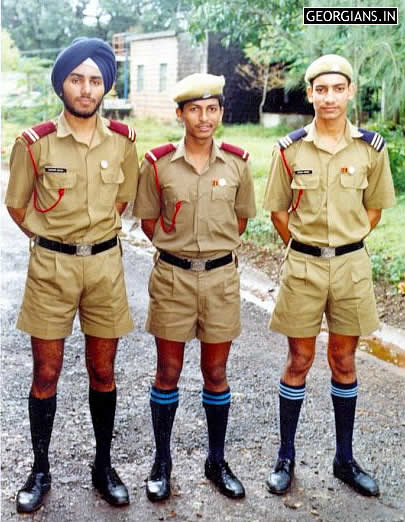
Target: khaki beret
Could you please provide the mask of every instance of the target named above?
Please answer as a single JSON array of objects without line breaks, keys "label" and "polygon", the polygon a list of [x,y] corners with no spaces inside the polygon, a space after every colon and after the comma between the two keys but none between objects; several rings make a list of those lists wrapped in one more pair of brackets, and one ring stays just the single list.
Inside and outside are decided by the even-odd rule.
[{"label": "khaki beret", "polygon": [[331,54],[322,56],[313,62],[307,69],[305,76],[305,81],[309,83],[319,76],[323,74],[337,73],[343,75],[349,79],[349,81],[352,81],[353,75],[353,70],[351,64],[343,57],[338,55]]},{"label": "khaki beret", "polygon": [[222,95],[225,82],[225,78],[222,76],[218,76],[209,74],[195,73],[184,78],[175,85],[172,92],[172,97],[175,102],[180,103],[187,101],[210,98],[216,96]]}]

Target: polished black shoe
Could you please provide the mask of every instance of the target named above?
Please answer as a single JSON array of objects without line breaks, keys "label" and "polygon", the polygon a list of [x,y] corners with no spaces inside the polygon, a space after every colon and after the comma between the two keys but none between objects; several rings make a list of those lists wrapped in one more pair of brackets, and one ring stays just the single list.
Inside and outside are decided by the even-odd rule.
[{"label": "polished black shoe", "polygon": [[22,513],[30,513],[36,511],[42,506],[45,494],[50,490],[51,484],[51,476],[49,472],[47,473],[32,471],[29,476],[23,488],[18,491],[16,503],[17,512]]},{"label": "polished black shoe", "polygon": [[162,462],[155,460],[146,483],[146,491],[147,497],[150,501],[155,502],[164,500],[169,497],[171,492],[170,479],[172,464],[171,460],[168,462]]},{"label": "polished black shoe", "polygon": [[290,489],[292,481],[294,475],[295,461],[290,459],[286,459],[278,458],[273,472],[270,473],[266,482],[268,489],[271,493],[281,495],[286,493]]},{"label": "polished black shoe", "polygon": [[341,480],[359,493],[365,496],[379,496],[379,489],[375,480],[367,473],[362,469],[354,459],[346,462],[340,462],[335,456],[333,464],[333,470],[334,476]]},{"label": "polished black shoe", "polygon": [[110,505],[117,506],[124,506],[129,504],[129,495],[126,487],[113,467],[109,466],[99,469],[92,465],[92,479],[93,485]]},{"label": "polished black shoe", "polygon": [[236,499],[245,497],[245,491],[243,486],[239,479],[234,474],[231,470],[227,462],[223,460],[222,462],[218,463],[211,462],[207,457],[205,464],[205,476],[215,484],[221,493],[230,498]]}]

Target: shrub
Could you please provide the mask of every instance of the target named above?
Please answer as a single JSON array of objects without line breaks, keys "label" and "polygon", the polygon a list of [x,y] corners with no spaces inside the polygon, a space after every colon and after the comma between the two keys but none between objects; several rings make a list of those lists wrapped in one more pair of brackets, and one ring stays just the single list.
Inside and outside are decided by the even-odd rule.
[{"label": "shrub", "polygon": [[367,127],[378,132],[384,137],[386,142],[390,160],[390,163],[395,189],[397,193],[405,193],[405,156],[404,137],[405,131],[401,126],[390,123],[374,123]]}]

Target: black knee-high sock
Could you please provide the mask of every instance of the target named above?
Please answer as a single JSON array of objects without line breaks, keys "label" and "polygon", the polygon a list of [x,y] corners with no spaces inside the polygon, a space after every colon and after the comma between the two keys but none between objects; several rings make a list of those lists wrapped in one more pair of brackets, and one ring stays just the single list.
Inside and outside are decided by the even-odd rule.
[{"label": "black knee-high sock", "polygon": [[171,434],[175,416],[179,401],[179,395],[178,388],[170,390],[162,390],[152,385],[150,392],[150,402],[152,421],[156,447],[156,452],[155,459],[161,462],[169,462],[171,458],[170,444]]},{"label": "black knee-high sock", "polygon": [[30,421],[32,445],[34,454],[34,458],[33,471],[45,473],[49,472],[49,466],[48,453],[51,436],[56,409],[56,394],[52,397],[44,399],[39,399],[30,394],[29,399],[29,417]]},{"label": "black knee-high sock", "polygon": [[280,381],[279,388],[280,418],[280,436],[281,442],[279,452],[279,458],[294,460],[295,458],[295,437],[300,411],[305,394],[305,384],[300,386],[291,386]]},{"label": "black knee-high sock", "polygon": [[109,392],[99,392],[89,387],[89,404],[96,442],[96,449],[95,466],[100,469],[111,466],[110,451],[113,432],[116,406],[116,388]]},{"label": "black knee-high sock", "polygon": [[352,447],[352,443],[354,424],[357,396],[357,380],[349,384],[343,384],[331,379],[331,393],[335,414],[336,440],[336,457],[342,462],[352,460],[353,456]]},{"label": "black knee-high sock", "polygon": [[209,458],[211,462],[220,463],[224,458],[224,449],[227,425],[228,418],[231,400],[231,395],[230,388],[222,392],[211,392],[204,388],[203,387],[202,396],[202,401],[206,414],[208,430],[209,448],[208,458]]}]

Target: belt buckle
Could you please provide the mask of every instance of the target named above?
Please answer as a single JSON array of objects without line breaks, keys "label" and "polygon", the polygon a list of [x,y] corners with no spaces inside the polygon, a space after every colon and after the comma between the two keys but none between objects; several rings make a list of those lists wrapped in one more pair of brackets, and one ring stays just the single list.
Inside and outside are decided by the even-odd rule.
[{"label": "belt buckle", "polygon": [[206,266],[206,261],[202,259],[191,259],[189,260],[191,264],[190,266],[190,270],[198,272],[203,271],[205,270]]},{"label": "belt buckle", "polygon": [[90,256],[92,253],[92,245],[90,244],[80,244],[76,246],[76,255],[79,256],[83,257],[86,256]]},{"label": "belt buckle", "polygon": [[336,252],[334,247],[320,247],[321,253],[321,257],[326,258],[336,257]]}]

